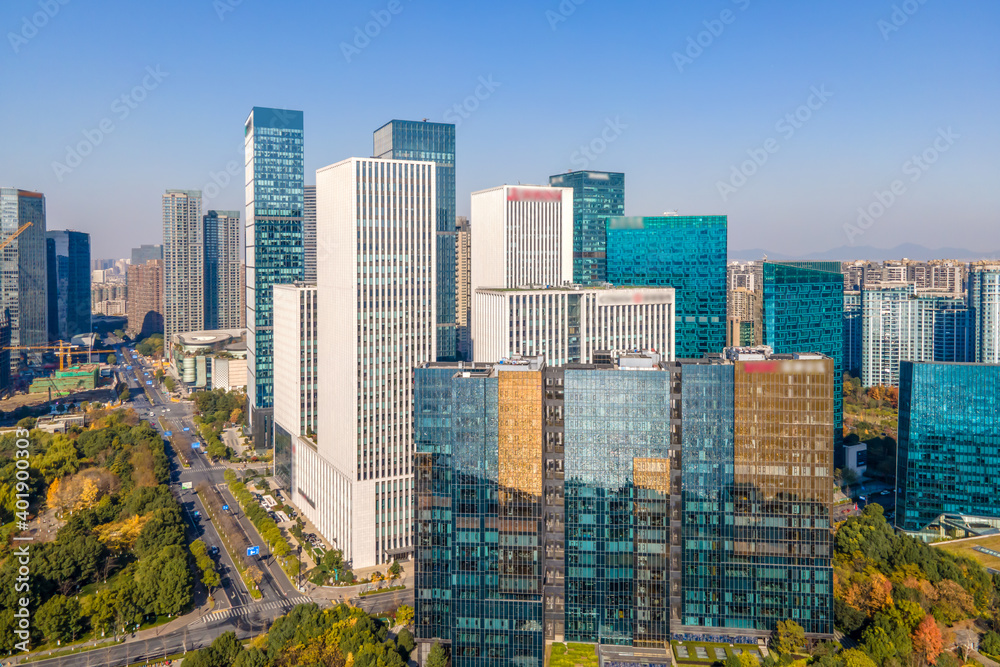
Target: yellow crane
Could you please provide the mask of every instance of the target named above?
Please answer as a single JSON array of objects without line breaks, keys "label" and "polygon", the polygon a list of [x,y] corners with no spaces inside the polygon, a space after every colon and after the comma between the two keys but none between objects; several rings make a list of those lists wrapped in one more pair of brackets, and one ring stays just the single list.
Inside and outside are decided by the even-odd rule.
[{"label": "yellow crane", "polygon": [[28,222],[18,228],[14,233],[2,242],[0,242],[0,251],[4,248],[9,244],[28,228],[32,226],[33,222]]},{"label": "yellow crane", "polygon": [[48,345],[22,346],[10,346],[0,348],[0,350],[19,351],[38,351],[55,350],[59,359],[59,370],[65,370],[73,353],[87,353],[89,358],[90,354],[116,353],[116,350],[110,349],[105,350],[99,349],[92,349],[58,340],[58,344]]}]

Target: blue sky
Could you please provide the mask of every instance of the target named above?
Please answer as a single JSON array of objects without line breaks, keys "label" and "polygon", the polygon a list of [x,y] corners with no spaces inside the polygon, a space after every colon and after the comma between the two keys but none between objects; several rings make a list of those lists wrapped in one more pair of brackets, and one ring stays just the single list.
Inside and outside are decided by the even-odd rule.
[{"label": "blue sky", "polygon": [[[160,196],[166,188],[219,190],[205,208],[243,209],[242,125],[252,105],[301,109],[305,112],[306,183],[315,182],[315,169],[353,155],[371,155],[371,132],[391,118],[461,121],[457,130],[458,213],[468,214],[470,192],[504,183],[544,183],[552,173],[583,167],[626,172],[626,214],[728,214],[730,249],[761,247],[794,255],[854,243],[888,248],[903,242],[1000,250],[1000,130],[996,121],[1000,98],[1000,5],[990,0],[914,0],[623,2],[604,0],[516,0],[500,3],[382,0],[351,2],[235,0],[178,0],[168,3],[66,0],[6,0],[0,7],[0,78],[2,82],[0,184],[45,192],[50,229],[68,228],[91,232],[94,257],[124,257],[132,246],[161,240]],[[368,43],[356,35],[370,23]],[[68,154],[81,144],[85,157]],[[859,207],[871,214],[859,224]],[[238,164],[228,185],[226,170]]]}]

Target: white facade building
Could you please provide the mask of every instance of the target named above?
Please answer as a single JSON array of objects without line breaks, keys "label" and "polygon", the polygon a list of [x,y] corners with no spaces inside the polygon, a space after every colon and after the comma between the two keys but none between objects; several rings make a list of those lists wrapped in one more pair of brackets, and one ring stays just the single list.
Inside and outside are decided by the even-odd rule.
[{"label": "white facade building", "polygon": [[165,341],[172,341],[174,334],[203,330],[205,307],[205,251],[204,228],[202,216],[202,192],[194,190],[167,190],[162,199],[164,274],[164,309]]},{"label": "white facade building", "polygon": [[[317,171],[318,383],[319,414],[316,456],[303,451],[295,460],[313,469],[293,470],[296,487],[292,502],[300,503],[313,487],[317,493],[309,498],[319,516],[329,517],[330,532],[323,535],[341,549],[355,568],[382,564],[412,551],[412,388],[414,367],[436,359],[436,166],[430,162],[368,158],[351,158]],[[305,479],[316,480],[317,487],[306,486]]]},{"label": "white facade building", "polygon": [[471,218],[476,222],[471,237],[471,292],[481,288],[507,288],[530,284],[557,286],[572,282],[573,189],[542,186],[504,186],[473,193],[471,197]]},{"label": "white facade building", "polygon": [[576,285],[565,287],[531,287],[507,289],[480,289],[476,291],[473,312],[474,362],[492,363],[514,356],[541,356],[549,366],[571,363],[593,363],[595,350],[651,349],[667,360],[674,360],[675,293],[673,288],[606,288]]},{"label": "white facade building", "polygon": [[273,285],[274,339],[274,418],[276,430],[280,427],[293,436],[310,435],[314,440],[317,428],[317,289],[315,284],[293,283]]}]

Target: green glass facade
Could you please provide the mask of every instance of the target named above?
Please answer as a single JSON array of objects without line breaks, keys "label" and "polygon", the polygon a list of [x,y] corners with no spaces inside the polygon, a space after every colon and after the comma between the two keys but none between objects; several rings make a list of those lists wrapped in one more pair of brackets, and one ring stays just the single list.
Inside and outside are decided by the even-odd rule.
[{"label": "green glass facade", "polygon": [[436,195],[437,199],[436,238],[437,271],[436,275],[437,295],[437,359],[442,360],[458,359],[457,344],[456,305],[456,247],[455,124],[393,120],[374,132],[374,157],[391,159],[428,161],[436,163]]},{"label": "green glass facade", "polygon": [[705,353],[719,353],[726,344],[727,283],[727,216],[664,216],[660,217],[622,217],[609,219],[607,226],[607,281],[617,285],[674,287],[676,300],[676,358],[701,358]]},{"label": "green glass facade", "polygon": [[270,447],[272,442],[273,378],[273,312],[272,285],[303,281],[305,260],[303,243],[304,163],[303,113],[299,111],[254,107],[245,125],[247,200],[246,231],[246,317],[248,352],[248,399],[255,446],[259,448]]},{"label": "green glass facade", "polygon": [[643,354],[633,369],[575,364],[547,368],[537,359],[481,366],[429,364],[415,371],[416,481],[416,637],[423,642],[450,642],[453,665],[542,664],[545,641],[564,641],[661,649],[671,638],[746,643],[768,636],[780,619],[795,618],[811,637],[830,637],[833,631],[832,552],[829,513],[832,491],[833,360],[780,354],[760,363],[711,359],[660,363]]},{"label": "green glass facade", "polygon": [[608,218],[625,215],[625,177],[624,173],[586,171],[579,171],[550,176],[549,184],[554,187],[573,187],[573,282],[577,284],[598,284],[607,281],[607,261],[606,257],[607,237],[606,227]]},{"label": "green glass facade", "polygon": [[961,517],[978,517],[994,527],[1000,527],[1000,510],[996,501],[1000,496],[1000,478],[995,474],[1000,465],[1000,364],[926,363],[903,361],[900,365],[899,403],[899,435],[897,459],[897,527],[910,532],[922,532],[944,515],[956,516],[954,523],[962,523]]},{"label": "green glass facade", "polygon": [[842,393],[844,362],[844,276],[839,262],[764,262],[762,268],[761,328],[762,344],[770,346],[775,353],[790,353],[802,351],[817,352],[834,359],[834,439],[838,446],[842,441],[843,402]]}]

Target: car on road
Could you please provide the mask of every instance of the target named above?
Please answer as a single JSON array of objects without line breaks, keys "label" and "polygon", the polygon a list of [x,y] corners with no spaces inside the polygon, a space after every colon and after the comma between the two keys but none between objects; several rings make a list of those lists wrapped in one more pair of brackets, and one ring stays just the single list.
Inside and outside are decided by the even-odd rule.
[{"label": "car on road", "polygon": [[881,495],[889,495],[891,491],[887,490],[883,490],[880,494]]},{"label": "car on road", "polygon": [[213,555],[218,554],[219,550],[217,546],[213,545],[209,548],[209,552]]}]

